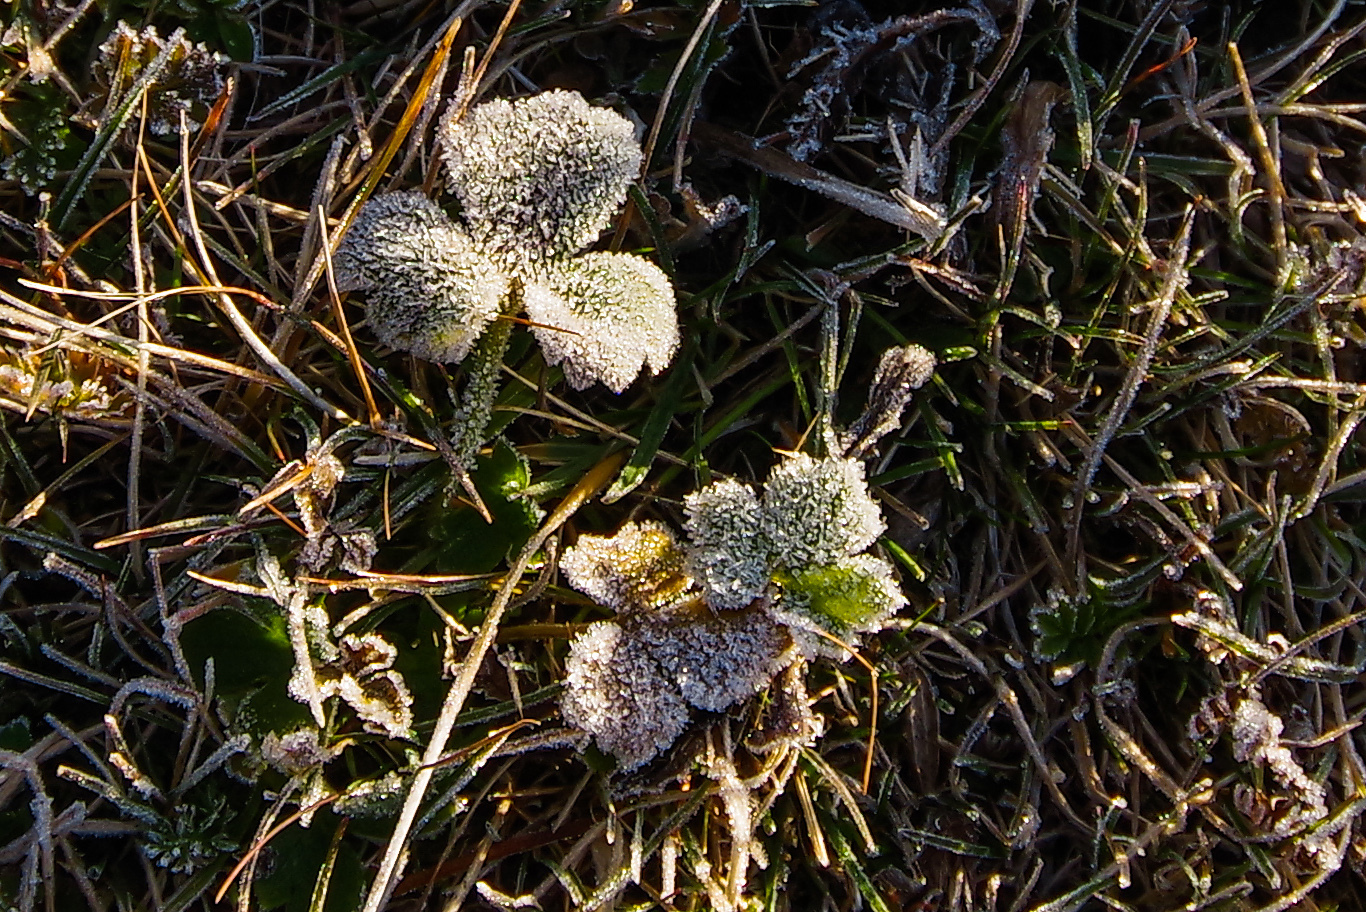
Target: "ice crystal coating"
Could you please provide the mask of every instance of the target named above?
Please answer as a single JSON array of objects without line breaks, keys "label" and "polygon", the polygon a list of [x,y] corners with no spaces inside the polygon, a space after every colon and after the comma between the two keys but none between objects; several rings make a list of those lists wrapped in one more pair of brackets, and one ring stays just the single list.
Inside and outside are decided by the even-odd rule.
[{"label": "ice crystal coating", "polygon": [[642,624],[636,636],[648,646],[648,652],[690,705],[706,711],[721,711],[760,692],[791,659],[788,650],[792,642],[783,628],[761,612],[751,611],[728,616],[708,615],[702,618],[682,620],[674,624]]},{"label": "ice crystal coating", "polygon": [[286,775],[294,776],[309,772],[320,767],[334,756],[334,752],[320,745],[318,730],[311,728],[302,728],[279,736],[274,730],[266,734],[260,746],[261,757],[271,766]]},{"label": "ice crystal coating", "polygon": [[936,365],[935,355],[919,345],[912,344],[889,349],[882,355],[869,390],[866,409],[861,417],[840,437],[847,456],[857,456],[864,452],[879,440],[900,426],[902,413],[914,390],[924,385],[933,375]]},{"label": "ice crystal coating", "polygon": [[835,563],[870,546],[885,528],[879,507],[868,493],[862,464],[851,460],[830,458],[817,460],[799,453],[774,469],[765,485],[763,495],[763,532],[772,545],[774,557],[779,565],[794,570]]},{"label": "ice crystal coating", "polygon": [[359,635],[347,634],[338,644],[336,659],[314,670],[321,699],[337,696],[347,703],[366,724],[367,729],[383,733],[392,738],[411,738],[412,712],[412,697],[399,673],[391,669],[398,650],[377,633]]},{"label": "ice crystal coating", "polygon": [[581,535],[575,545],[567,550],[561,559],[560,566],[571,586],[594,599],[597,603],[620,613],[665,607],[679,598],[692,582],[685,571],[686,559],[671,529],[659,522],[626,523],[614,536]]},{"label": "ice crystal coating", "polygon": [[566,690],[561,704],[564,721],[593,735],[600,748],[615,755],[625,769],[638,767],[672,744],[688,723],[688,710],[678,690],[662,674],[659,666],[639,640],[613,621],[595,623],[572,642],[566,665]]},{"label": "ice crystal coating", "polygon": [[136,32],[125,21],[119,21],[114,30],[100,47],[92,68],[96,81],[108,87],[111,103],[121,98],[146,68],[165,55],[164,65],[149,87],[147,93],[147,129],[158,135],[172,135],[178,133],[181,112],[185,113],[188,128],[197,129],[200,123],[192,114],[205,112],[216,100],[223,87],[223,69],[230,59],[211,50],[202,43],[190,43],[179,28],[164,40],[152,25]]},{"label": "ice crystal coating", "polygon": [[762,509],[754,490],[748,485],[728,480],[713,484],[686,497],[684,502],[687,515],[685,527],[691,543],[690,560],[693,573],[702,586],[711,605],[720,610],[737,609],[745,606],[763,593],[769,580],[771,546],[763,530]]},{"label": "ice crystal coating", "polygon": [[578,92],[555,90],[512,101],[497,99],[478,105],[456,120],[454,105],[442,122],[439,134],[449,188],[462,202],[465,219],[476,239],[512,262],[528,265],[573,254],[595,240],[624,201],[629,185],[639,170],[642,154],[631,122],[613,111],[588,104]]},{"label": "ice crystal coating", "polygon": [[385,344],[431,361],[456,362],[463,359],[489,322],[496,318],[511,281],[434,202],[417,192],[386,193],[371,200],[364,207],[333,258],[339,289],[367,291],[366,317],[377,337]]},{"label": "ice crystal coating", "polygon": [[673,292],[667,276],[650,261],[629,254],[591,253],[548,266],[538,279],[527,283],[523,297],[527,316],[538,325],[532,327],[550,364],[563,363],[566,377],[574,388],[582,390],[598,380],[618,394],[635,379],[644,364],[656,375],[668,364],[680,341]]},{"label": "ice crystal coating", "polygon": [[[907,603],[894,578],[892,568],[885,560],[869,555],[855,555],[833,564],[806,568],[792,572],[780,572],[777,578],[784,591],[773,612],[784,622],[798,629],[827,631],[846,639],[855,634],[880,629],[886,620]],[[827,647],[834,645],[825,641],[818,644]]]}]

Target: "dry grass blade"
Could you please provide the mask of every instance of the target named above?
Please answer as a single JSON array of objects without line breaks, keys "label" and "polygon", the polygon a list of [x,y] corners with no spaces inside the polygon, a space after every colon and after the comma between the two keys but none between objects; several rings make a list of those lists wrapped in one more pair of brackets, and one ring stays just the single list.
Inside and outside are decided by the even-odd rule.
[{"label": "dry grass blade", "polygon": [[535,535],[524,547],[506,576],[495,600],[481,624],[479,633],[460,666],[460,670],[445,699],[423,756],[422,764],[409,787],[401,812],[368,893],[364,908],[365,912],[378,912],[390,896],[400,872],[400,860],[404,856],[410,831],[431,778],[431,768],[444,754],[447,741],[473,685],[475,676],[495,638],[502,613],[513,597],[516,583],[525,572],[532,558],[550,536],[562,526],[590,497],[610,482],[625,460],[624,454],[616,454],[598,463],[575,487],[548,518]]}]

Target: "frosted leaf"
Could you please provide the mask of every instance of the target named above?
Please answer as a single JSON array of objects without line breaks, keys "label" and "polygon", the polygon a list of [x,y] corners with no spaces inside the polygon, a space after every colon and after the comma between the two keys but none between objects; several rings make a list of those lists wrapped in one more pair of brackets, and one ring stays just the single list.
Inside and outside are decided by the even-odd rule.
[{"label": "frosted leaf", "polygon": [[687,515],[685,526],[692,546],[690,553],[692,571],[705,590],[709,603],[718,610],[730,610],[744,607],[763,593],[768,583],[771,547],[763,530],[762,508],[754,491],[750,486],[729,480],[716,483],[687,496],[684,502]]},{"label": "frosted leaf", "polygon": [[380,195],[364,205],[333,259],[339,290],[360,290],[368,292],[366,315],[372,329],[383,344],[429,360],[449,363],[462,360],[490,321],[496,317],[511,281],[435,203],[418,192],[399,192]]},{"label": "frosted leaf", "polygon": [[844,557],[867,549],[885,529],[880,510],[868,492],[861,463],[843,459],[814,460],[803,453],[787,459],[771,473],[763,491],[764,531],[772,546],[774,558],[779,565],[794,570],[835,563]]},{"label": "frosted leaf", "polygon": [[[215,102],[224,85],[223,70],[230,61],[228,57],[212,51],[203,43],[192,43],[184,38],[184,30],[178,29],[164,39],[152,25],[135,32],[126,22],[120,21],[98,51],[92,66],[95,81],[107,89],[111,106],[121,100],[143,71],[164,53],[168,53],[166,64],[147,90],[147,129],[158,135],[173,135],[178,132],[181,112],[187,114],[187,126],[193,130],[199,126],[199,120]],[[132,124],[138,122],[135,114]]]},{"label": "frosted leaf", "polygon": [[390,738],[407,739],[412,737],[412,697],[399,673],[390,669],[360,681],[347,673],[333,677],[331,668],[327,667],[318,670],[320,690],[324,697],[339,696],[366,725],[366,730],[384,733]]},{"label": "frosted leaf", "polygon": [[403,802],[409,783],[401,774],[391,771],[378,778],[357,782],[350,786],[334,803],[333,809],[338,815],[349,818],[383,819],[397,814]]},{"label": "frosted leaf", "polygon": [[635,379],[644,363],[654,375],[666,367],[680,343],[673,290],[667,276],[648,260],[628,254],[592,253],[547,266],[537,279],[526,284],[523,303],[528,317],[539,325],[532,327],[550,364],[564,363],[565,376],[574,388],[583,389],[599,381],[615,392],[621,392]]},{"label": "frosted leaf", "polygon": [[794,572],[781,572],[776,576],[783,592],[769,611],[782,623],[817,634],[815,638],[805,638],[803,645],[806,650],[841,657],[844,651],[818,633],[822,630],[846,641],[854,634],[879,630],[887,619],[907,603],[892,574],[892,567],[885,561],[870,555],[858,555],[841,559],[837,564],[805,568]]},{"label": "frosted leaf", "polygon": [[[1273,775],[1294,799],[1297,806],[1282,809],[1273,831],[1277,836],[1287,836],[1327,816],[1326,791],[1323,785],[1308,774],[1281,739],[1284,722],[1261,702],[1255,691],[1240,700],[1234,710],[1231,728],[1234,758],[1241,763],[1264,763]],[[1314,844],[1312,833],[1303,848],[1315,855],[1323,849],[1323,844]]]},{"label": "frosted leaf", "polygon": [[412,697],[399,673],[390,669],[397,655],[397,649],[377,634],[345,635],[338,645],[339,659],[314,669],[321,698],[339,696],[365,722],[368,730],[381,732],[392,738],[412,738]]},{"label": "frosted leaf", "polygon": [[882,438],[900,426],[902,413],[914,390],[924,385],[933,375],[936,365],[935,356],[919,345],[911,344],[892,348],[883,353],[871,384],[865,411],[847,430],[840,440],[847,457],[860,455]]},{"label": "frosted leaf", "polygon": [[391,668],[397,656],[397,649],[380,635],[372,633],[358,635],[350,634],[343,636],[338,645],[340,654],[338,663],[345,672],[358,678]]},{"label": "frosted leaf", "polygon": [[599,604],[619,612],[662,608],[677,600],[692,583],[684,568],[686,560],[671,529],[658,522],[627,523],[613,536],[582,535],[563,555],[560,566],[571,586],[587,595]]},{"label": "frosted leaf", "polygon": [[572,641],[566,664],[566,690],[561,703],[563,718],[570,725],[591,733],[601,749],[615,755],[623,768],[630,769],[646,763],[674,742],[688,724],[688,710],[675,685],[664,677],[660,669],[640,643],[614,622],[597,622]]},{"label": "frosted leaf", "polygon": [[791,659],[791,640],[784,629],[761,612],[752,611],[718,616],[707,613],[705,617],[666,624],[640,624],[636,636],[647,646],[649,654],[679,688],[684,699],[693,706],[708,711],[722,711],[762,690]]},{"label": "frosted leaf", "polygon": [[512,101],[497,99],[475,106],[457,121],[449,111],[440,126],[439,137],[449,188],[462,202],[465,220],[476,239],[511,262],[529,266],[575,253],[595,240],[625,200],[629,185],[639,171],[642,153],[631,122],[609,109],[588,104],[577,92],[556,90]]},{"label": "frosted leaf", "polygon": [[296,776],[319,768],[334,756],[334,752],[320,745],[318,730],[311,728],[302,728],[282,736],[273,731],[267,733],[261,744],[260,751],[262,758],[273,768],[289,776]]}]

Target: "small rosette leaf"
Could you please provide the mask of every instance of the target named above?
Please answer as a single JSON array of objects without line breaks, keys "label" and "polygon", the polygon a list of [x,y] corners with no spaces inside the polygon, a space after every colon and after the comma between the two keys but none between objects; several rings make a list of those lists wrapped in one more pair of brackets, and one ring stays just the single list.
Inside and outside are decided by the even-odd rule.
[{"label": "small rosette leaf", "polygon": [[[838,563],[780,572],[774,576],[783,593],[771,612],[781,621],[797,629],[804,629],[818,634],[823,632],[845,640],[860,632],[876,631],[907,602],[893,576],[892,567],[885,561],[868,554],[842,558]],[[819,651],[826,652],[834,644],[816,641]]]},{"label": "small rosette leaf", "polygon": [[497,99],[478,105],[456,120],[454,105],[441,124],[439,140],[450,190],[461,200],[465,221],[476,239],[510,263],[529,267],[577,253],[596,239],[625,200],[628,187],[639,171],[642,154],[632,123],[610,109],[590,105],[578,92],[555,90],[516,100]]},{"label": "small rosette leaf", "polygon": [[717,610],[732,610],[742,608],[763,594],[769,581],[771,548],[763,528],[762,508],[752,487],[738,482],[728,480],[713,484],[686,497],[684,503],[687,516],[685,525],[690,541],[690,562],[693,573],[705,591],[709,603]]},{"label": "small rosette leaf", "polygon": [[559,565],[571,586],[589,596],[597,603],[620,613],[664,608],[679,599],[692,584],[686,570],[686,559],[671,529],[658,522],[627,523],[613,536],[582,535],[563,556]]},{"label": "small rosette leaf", "polygon": [[851,460],[829,458],[816,460],[803,453],[787,459],[771,473],[763,491],[764,533],[772,547],[775,560],[780,566],[793,570],[836,563],[843,558],[867,549],[885,529],[880,509],[868,492],[862,464]]},{"label": "small rosette leaf", "polygon": [[581,390],[598,381],[619,394],[635,379],[644,364],[656,375],[668,364],[678,346],[679,334],[673,289],[666,275],[657,266],[642,258],[630,254],[593,253],[549,265],[537,280],[527,282],[522,302],[549,364],[563,364],[565,376],[573,387]]},{"label": "small rosette leaf", "polygon": [[367,292],[366,318],[381,343],[428,360],[448,363],[461,361],[498,311],[509,290],[510,280],[436,204],[416,191],[380,195],[365,205],[335,255],[334,264],[339,289]]}]

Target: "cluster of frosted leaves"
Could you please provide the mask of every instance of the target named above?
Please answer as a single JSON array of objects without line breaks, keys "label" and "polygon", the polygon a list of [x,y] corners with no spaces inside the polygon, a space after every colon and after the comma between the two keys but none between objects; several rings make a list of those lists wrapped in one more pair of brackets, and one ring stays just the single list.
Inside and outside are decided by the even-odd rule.
[{"label": "cluster of frosted leaves", "polygon": [[488,248],[515,262],[562,259],[581,250],[596,239],[625,200],[629,185],[639,171],[642,155],[632,123],[609,109],[590,105],[576,92],[555,90],[512,101],[498,99],[479,105],[458,119],[454,107],[441,124],[440,139],[449,188],[460,200],[471,232]]},{"label": "cluster of frosted leaves", "polygon": [[648,762],[673,743],[689,723],[689,706],[708,711],[722,711],[760,691],[792,660],[791,641],[784,628],[760,612],[750,611],[721,616],[692,617],[682,613],[651,617],[640,615],[595,623],[573,641],[566,664],[567,678],[562,710],[565,722],[592,734],[600,748],[615,755],[623,768],[631,769]]},{"label": "cluster of frosted leaves", "polygon": [[885,529],[880,510],[868,491],[861,463],[844,458],[815,459],[801,453],[787,459],[771,473],[760,498],[749,486],[731,481],[718,482],[685,498],[691,570],[712,606],[721,609],[739,608],[766,593],[771,581],[779,583],[781,594],[770,607],[787,624],[812,631],[821,630],[839,637],[880,629],[886,618],[905,604],[888,564],[877,557],[861,555]]},{"label": "cluster of frosted leaves", "polygon": [[377,197],[364,205],[333,260],[339,290],[360,290],[368,292],[366,312],[369,325],[384,344],[439,363],[462,361],[490,321],[496,317],[511,281],[435,203],[418,192],[396,192]]},{"label": "cluster of frosted leaves", "polygon": [[562,364],[569,383],[580,390],[598,382],[619,393],[647,366],[656,375],[669,363],[679,343],[674,293],[667,275],[641,257],[617,253],[576,254],[599,237],[623,202],[642,157],[631,123],[611,110],[590,105],[576,92],[553,91],[513,101],[495,100],[473,107],[463,117],[455,104],[440,125],[440,144],[450,189],[462,205],[463,226],[453,223],[435,204],[413,193],[385,194],[368,204],[338,252],[338,268],[346,288],[370,292],[369,317],[382,341],[430,360],[461,361],[515,285],[549,364]]},{"label": "cluster of frosted leaves", "polygon": [[762,507],[752,487],[727,479],[685,497],[686,522],[685,527],[691,544],[690,561],[693,573],[705,591],[709,602],[718,609],[727,610],[741,608],[762,595],[768,584],[770,575],[769,558],[772,549],[763,531]]},{"label": "cluster of frosted leaves", "polygon": [[572,586],[590,597],[599,604],[624,614],[636,611],[664,608],[678,601],[690,586],[692,582],[686,571],[686,559],[672,530],[660,522],[627,523],[615,536],[581,535],[574,547],[567,550],[560,562],[560,568]]},{"label": "cluster of frosted leaves", "polygon": [[570,584],[618,614],[617,620],[597,622],[571,644],[563,712],[567,722],[590,733],[628,769],[649,761],[676,739],[688,722],[688,707],[718,712],[754,695],[800,655],[848,658],[844,644],[859,634],[878,630],[906,603],[888,562],[864,552],[884,529],[880,511],[868,492],[861,463],[796,455],[774,470],[760,495],[747,485],[725,480],[689,496],[685,501],[687,542],[679,542],[667,527],[655,522],[629,523],[612,537],[584,535],[560,563]]},{"label": "cluster of frosted leaves", "polygon": [[164,66],[148,88],[146,95],[148,130],[158,135],[173,135],[178,132],[182,113],[186,115],[187,127],[192,130],[200,126],[196,114],[205,113],[217,99],[224,85],[223,71],[230,58],[212,51],[202,43],[191,43],[180,28],[164,39],[152,25],[136,31],[127,22],[119,21],[107,40],[99,47],[91,69],[96,81],[107,88],[111,102],[119,101],[147,67],[159,60],[164,60]]},{"label": "cluster of frosted leaves", "polygon": [[667,276],[652,263],[635,255],[610,253],[591,253],[547,266],[538,280],[527,283],[523,303],[548,362],[553,365],[563,362],[566,379],[578,390],[599,381],[618,394],[634,380],[644,363],[654,375],[668,365],[680,341],[673,292]]}]

